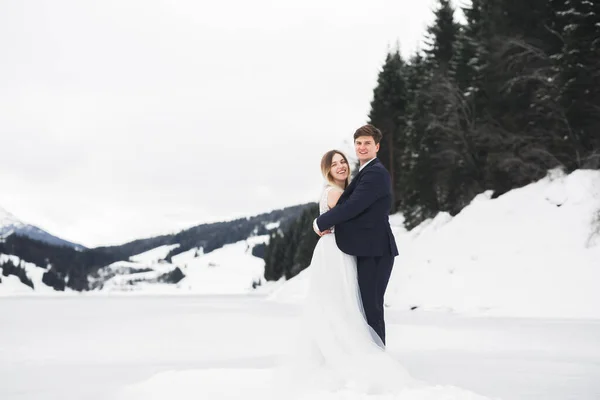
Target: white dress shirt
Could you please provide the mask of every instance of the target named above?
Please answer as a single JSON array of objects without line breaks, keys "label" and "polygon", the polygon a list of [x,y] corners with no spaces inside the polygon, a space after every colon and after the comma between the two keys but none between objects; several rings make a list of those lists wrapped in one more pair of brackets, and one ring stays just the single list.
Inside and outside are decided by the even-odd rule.
[{"label": "white dress shirt", "polygon": [[378,157],[376,157],[372,159],[366,162],[366,163],[359,167],[359,172],[367,165],[377,158]]}]

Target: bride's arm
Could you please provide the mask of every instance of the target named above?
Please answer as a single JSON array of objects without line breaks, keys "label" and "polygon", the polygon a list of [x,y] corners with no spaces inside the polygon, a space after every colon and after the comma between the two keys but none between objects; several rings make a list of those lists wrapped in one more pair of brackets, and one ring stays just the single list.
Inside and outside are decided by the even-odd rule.
[{"label": "bride's arm", "polygon": [[337,203],[343,192],[341,190],[335,189],[331,189],[333,190],[329,190],[327,200],[328,207],[331,208],[335,207]]}]

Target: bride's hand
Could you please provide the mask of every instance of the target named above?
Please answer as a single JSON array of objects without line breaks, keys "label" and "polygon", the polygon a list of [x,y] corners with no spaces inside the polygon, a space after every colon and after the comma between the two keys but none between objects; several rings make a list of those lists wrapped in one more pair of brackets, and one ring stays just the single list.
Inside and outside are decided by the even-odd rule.
[{"label": "bride's hand", "polygon": [[324,232],[319,231],[318,227],[316,223],[316,218],[313,222],[313,229],[316,234],[321,237],[327,234],[332,233],[331,230],[327,230],[323,231]]},{"label": "bride's hand", "polygon": [[321,237],[322,237],[328,234],[330,234],[333,232],[330,230],[326,230],[322,232],[317,232],[317,234]]}]

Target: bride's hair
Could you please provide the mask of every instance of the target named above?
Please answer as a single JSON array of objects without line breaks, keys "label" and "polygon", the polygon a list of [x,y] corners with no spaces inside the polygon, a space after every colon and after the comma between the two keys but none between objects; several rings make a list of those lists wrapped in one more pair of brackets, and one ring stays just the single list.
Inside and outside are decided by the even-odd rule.
[{"label": "bride's hair", "polygon": [[[330,150],[322,156],[321,165],[321,171],[324,177],[328,183],[334,186],[339,187],[343,190],[347,187],[349,183],[349,179],[351,174],[350,165],[347,158],[341,151],[335,150]],[[340,154],[346,162],[348,170],[348,176],[345,181],[344,187],[341,187],[336,183],[331,174],[331,170],[332,160],[335,154]]]}]

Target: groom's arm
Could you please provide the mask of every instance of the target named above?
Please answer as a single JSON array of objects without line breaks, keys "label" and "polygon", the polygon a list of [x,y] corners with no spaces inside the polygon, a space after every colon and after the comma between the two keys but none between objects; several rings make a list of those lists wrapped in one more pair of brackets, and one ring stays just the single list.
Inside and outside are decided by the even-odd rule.
[{"label": "groom's arm", "polygon": [[348,199],[344,203],[340,204],[318,217],[315,224],[321,232],[333,226],[351,219],[355,217],[361,213],[377,200],[389,193],[390,187],[390,182],[386,175],[380,171],[369,169],[371,170],[365,171],[353,192]]}]

